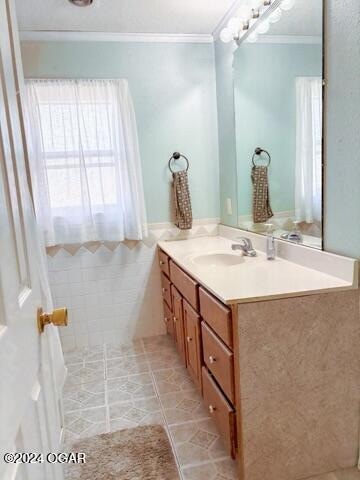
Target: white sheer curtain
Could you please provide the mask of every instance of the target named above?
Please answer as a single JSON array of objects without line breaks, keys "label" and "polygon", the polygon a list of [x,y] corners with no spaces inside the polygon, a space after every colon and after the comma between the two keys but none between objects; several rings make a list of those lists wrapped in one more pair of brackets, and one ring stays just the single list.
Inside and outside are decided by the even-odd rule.
[{"label": "white sheer curtain", "polygon": [[298,77],[296,80],[296,162],[295,185],[295,211],[297,220],[312,223],[321,221],[322,201],[322,79],[319,77]]},{"label": "white sheer curtain", "polygon": [[37,220],[44,233],[46,246],[94,241],[121,241],[125,239],[141,240],[147,233],[145,207],[135,114],[127,81],[123,80],[30,80],[26,82],[27,96],[27,134],[29,146],[31,172]]}]

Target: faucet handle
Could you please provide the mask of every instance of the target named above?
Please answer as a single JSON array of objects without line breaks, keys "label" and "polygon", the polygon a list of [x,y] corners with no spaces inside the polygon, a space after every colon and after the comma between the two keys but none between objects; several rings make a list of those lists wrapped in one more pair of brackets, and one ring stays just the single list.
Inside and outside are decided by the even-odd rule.
[{"label": "faucet handle", "polygon": [[242,242],[245,247],[250,250],[253,249],[252,243],[250,239],[247,237],[238,237],[239,242]]}]

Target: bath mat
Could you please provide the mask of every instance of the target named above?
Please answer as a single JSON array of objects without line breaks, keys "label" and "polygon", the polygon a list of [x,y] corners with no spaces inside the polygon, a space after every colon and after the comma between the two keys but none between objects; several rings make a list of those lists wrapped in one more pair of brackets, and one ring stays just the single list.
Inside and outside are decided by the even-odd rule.
[{"label": "bath mat", "polygon": [[162,426],[155,425],[127,429],[78,440],[71,447],[71,452],[82,452],[86,454],[86,464],[67,464],[65,479],[71,480],[180,480],[168,437]]}]

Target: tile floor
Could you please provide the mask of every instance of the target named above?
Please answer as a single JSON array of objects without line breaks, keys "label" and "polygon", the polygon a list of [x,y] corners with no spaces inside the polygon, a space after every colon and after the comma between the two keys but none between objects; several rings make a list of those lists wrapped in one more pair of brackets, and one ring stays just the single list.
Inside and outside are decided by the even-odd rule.
[{"label": "tile floor", "polygon": [[[228,456],[223,447],[217,431],[202,403],[202,399],[183,366],[168,335],[139,340],[127,345],[105,345],[73,350],[65,353],[65,359],[68,369],[68,376],[64,389],[65,433],[64,440],[67,447],[75,439],[135,426],[155,423],[163,424],[169,436],[179,471],[181,480],[237,480],[236,465]],[[314,477],[310,480],[360,480],[360,472],[351,470]]]}]

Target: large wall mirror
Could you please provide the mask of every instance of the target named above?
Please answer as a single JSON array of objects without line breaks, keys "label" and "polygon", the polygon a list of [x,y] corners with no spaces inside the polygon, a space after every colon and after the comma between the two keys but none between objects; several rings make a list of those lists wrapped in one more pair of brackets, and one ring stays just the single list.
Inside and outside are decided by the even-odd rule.
[{"label": "large wall mirror", "polygon": [[234,54],[234,90],[237,160],[238,202],[238,226],[243,229],[263,233],[271,229],[277,237],[317,248],[322,248],[322,194],[323,160],[322,144],[323,132],[323,0],[297,0],[291,9],[279,10],[261,23],[256,32],[249,35],[245,41],[241,42]]}]

